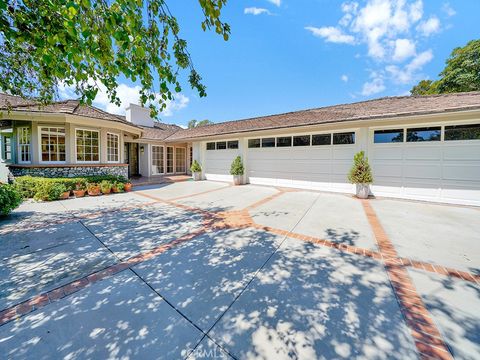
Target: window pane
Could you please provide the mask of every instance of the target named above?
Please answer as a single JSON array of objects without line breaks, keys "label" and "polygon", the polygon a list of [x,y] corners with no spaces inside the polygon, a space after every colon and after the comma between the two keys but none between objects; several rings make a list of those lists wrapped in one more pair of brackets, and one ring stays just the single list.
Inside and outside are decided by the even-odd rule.
[{"label": "window pane", "polygon": [[446,126],[445,128],[445,140],[480,140],[480,124],[474,124],[470,125]]},{"label": "window pane", "polygon": [[262,141],[262,147],[275,147],[275,138],[263,138]]},{"label": "window pane", "polygon": [[304,135],[302,136],[294,136],[293,139],[293,146],[309,146],[310,144],[310,135]]},{"label": "window pane", "polygon": [[292,138],[290,137],[279,137],[275,140],[277,140],[277,147],[290,147],[292,144]]},{"label": "window pane", "polygon": [[248,147],[251,148],[260,148],[260,139],[249,139],[248,142]]},{"label": "window pane", "polygon": [[228,149],[238,149],[239,146],[238,141],[228,141],[227,146],[228,144]]},{"label": "window pane", "polygon": [[206,149],[209,150],[215,150],[215,142],[210,142],[206,144]]},{"label": "window pane", "polygon": [[424,128],[421,128],[407,129],[407,142],[412,142],[433,141],[440,141],[440,137],[441,129],[440,127],[428,127]]},{"label": "window pane", "polygon": [[339,133],[333,134],[333,144],[335,145],[350,144],[354,144],[355,142],[355,133],[353,132],[350,132],[346,133]]},{"label": "window pane", "polygon": [[322,145],[331,145],[331,134],[318,134],[316,135],[312,135],[312,144],[313,146]]},{"label": "window pane", "polygon": [[217,150],[221,150],[226,149],[226,142],[217,142],[216,144],[216,148]]},{"label": "window pane", "polygon": [[397,129],[393,130],[378,130],[374,131],[374,143],[384,143],[399,142],[403,142],[403,136],[404,132],[403,129]]}]

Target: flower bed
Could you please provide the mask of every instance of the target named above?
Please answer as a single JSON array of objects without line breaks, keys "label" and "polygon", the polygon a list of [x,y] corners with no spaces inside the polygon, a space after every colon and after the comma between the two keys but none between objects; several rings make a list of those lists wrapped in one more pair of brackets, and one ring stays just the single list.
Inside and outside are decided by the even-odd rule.
[{"label": "flower bed", "polygon": [[24,176],[15,178],[15,187],[24,198],[31,198],[42,201],[50,201],[69,198],[72,193],[76,197],[83,197],[87,193],[91,196],[96,196],[102,194],[108,194],[112,191],[116,193],[131,189],[131,185],[127,179],[121,176],[104,175],[102,176],[94,176],[71,178],[51,178]]}]

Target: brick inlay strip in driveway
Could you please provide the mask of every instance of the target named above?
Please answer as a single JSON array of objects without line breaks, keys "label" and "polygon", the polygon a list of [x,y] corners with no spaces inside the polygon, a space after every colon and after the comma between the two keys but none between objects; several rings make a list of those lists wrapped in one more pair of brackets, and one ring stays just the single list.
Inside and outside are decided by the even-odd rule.
[{"label": "brick inlay strip in driveway", "polygon": [[84,288],[89,285],[116,274],[133,266],[150,259],[172,248],[185,242],[189,241],[205,232],[207,230],[203,227],[200,229],[190,233],[165,244],[159,246],[147,252],[140,254],[99,271],[93,273],[52,290],[33,297],[19,304],[15,305],[0,312],[0,326],[1,326],[15,319],[63,298]]},{"label": "brick inlay strip in driveway", "polygon": [[432,358],[439,359],[453,359],[453,358],[437,327],[416,289],[406,269],[404,268],[402,259],[399,259],[396,251],[369,202],[369,200],[362,200],[363,207],[375,237],[381,253],[387,257],[384,262],[387,273],[398,301],[407,326],[409,327],[417,349],[424,359]]}]

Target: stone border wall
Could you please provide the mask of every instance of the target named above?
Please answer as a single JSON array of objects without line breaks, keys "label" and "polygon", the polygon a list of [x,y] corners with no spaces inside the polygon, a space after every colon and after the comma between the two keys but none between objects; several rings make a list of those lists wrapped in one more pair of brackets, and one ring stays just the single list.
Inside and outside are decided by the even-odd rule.
[{"label": "stone border wall", "polygon": [[29,175],[38,177],[57,178],[64,177],[68,178],[77,177],[103,175],[110,175],[121,176],[128,178],[128,164],[100,164],[98,165],[86,164],[80,165],[72,165],[40,166],[30,165],[26,166],[20,165],[9,165],[9,170],[14,177]]}]

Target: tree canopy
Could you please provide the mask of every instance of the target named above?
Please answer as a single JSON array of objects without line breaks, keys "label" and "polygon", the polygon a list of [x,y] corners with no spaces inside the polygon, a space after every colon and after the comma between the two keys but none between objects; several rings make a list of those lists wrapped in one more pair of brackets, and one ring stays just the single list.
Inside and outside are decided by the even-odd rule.
[{"label": "tree canopy", "polygon": [[466,46],[455,48],[452,52],[450,56],[446,61],[446,65],[442,72],[439,74],[440,78],[434,81],[430,80],[422,80],[410,90],[412,95],[422,95],[446,93],[464,92],[473,91],[480,91],[480,40],[471,40]]},{"label": "tree canopy", "polygon": [[[166,101],[182,90],[179,78],[182,69],[188,72],[188,84],[202,96],[206,96],[206,89],[193,65],[185,40],[180,38],[180,27],[176,17],[172,15],[165,0],[52,0],[46,1],[24,0],[0,0],[0,90],[27,98],[35,98],[45,103],[50,102],[57,98],[59,86],[73,86],[80,99],[89,104],[94,100],[100,85],[104,86],[111,102],[120,105],[116,90],[120,75],[140,85],[140,101],[142,105],[149,105],[154,116],[166,107]],[[221,20],[221,11],[228,0],[198,0],[204,16],[201,22],[202,30],[212,29],[228,41],[230,26]]]},{"label": "tree canopy", "polygon": [[193,128],[207,125],[212,124],[214,123],[207,119],[205,119],[200,121],[193,119],[188,122],[188,127],[189,129]]}]

